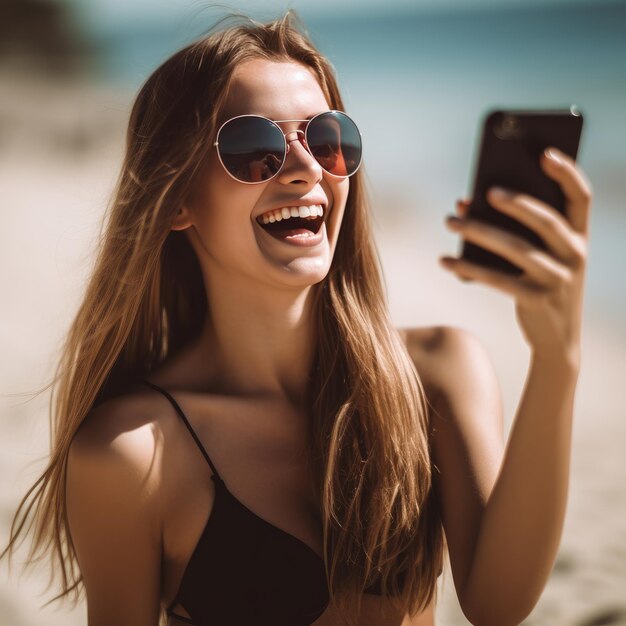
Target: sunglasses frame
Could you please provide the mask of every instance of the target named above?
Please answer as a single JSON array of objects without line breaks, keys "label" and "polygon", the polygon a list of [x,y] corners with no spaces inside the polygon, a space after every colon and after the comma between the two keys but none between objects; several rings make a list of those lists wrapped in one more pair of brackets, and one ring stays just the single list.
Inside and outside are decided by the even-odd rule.
[{"label": "sunglasses frame", "polygon": [[[219,161],[227,174],[236,181],[243,184],[253,185],[266,183],[276,177],[281,171],[285,163],[290,147],[291,140],[287,141],[287,134],[295,132],[304,136],[304,146],[309,153],[322,168],[325,173],[334,178],[341,179],[348,178],[356,173],[360,168],[362,161],[362,133],[354,120],[343,111],[335,110],[327,110],[319,113],[308,119],[296,119],[274,120],[261,115],[253,114],[246,114],[232,117],[225,121],[221,124],[216,135],[216,139],[213,144],[216,148]],[[284,145],[284,155],[280,166],[272,176],[262,181],[244,181],[232,175],[225,165],[222,159],[219,148],[219,136],[224,126],[232,121],[244,117],[256,117],[270,122],[282,133]],[[354,125],[358,133],[361,140],[361,152],[358,164],[355,169],[351,174],[344,176],[336,175],[329,172],[322,166],[312,153],[308,145],[307,134],[310,124],[319,117],[329,113],[339,113],[349,119]],[[308,122],[303,130],[299,129],[285,132],[278,124],[285,122]]]}]

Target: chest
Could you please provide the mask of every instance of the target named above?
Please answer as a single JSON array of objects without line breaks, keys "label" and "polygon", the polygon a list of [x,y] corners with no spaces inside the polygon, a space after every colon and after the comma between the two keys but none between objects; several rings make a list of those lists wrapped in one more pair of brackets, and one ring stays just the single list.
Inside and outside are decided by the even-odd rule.
[{"label": "chest", "polygon": [[[253,515],[243,514],[253,524],[256,516],[322,555],[322,541],[318,507],[315,502],[310,457],[308,427],[304,416],[275,402],[268,403],[199,398],[180,394],[177,399],[198,439],[233,498]],[[163,479],[164,506],[163,523],[163,563],[162,574],[163,602],[167,607],[179,588],[185,571],[214,509],[217,497],[227,497],[222,493],[217,493],[212,470],[193,437],[181,419],[174,415],[164,428]],[[242,508],[237,505],[238,515],[242,514]]]}]

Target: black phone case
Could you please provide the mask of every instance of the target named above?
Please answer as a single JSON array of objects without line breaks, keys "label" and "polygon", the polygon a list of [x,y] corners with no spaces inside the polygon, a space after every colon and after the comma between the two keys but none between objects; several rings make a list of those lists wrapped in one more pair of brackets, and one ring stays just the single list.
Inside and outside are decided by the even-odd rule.
[{"label": "black phone case", "polygon": [[[558,183],[546,175],[540,167],[540,155],[547,146],[554,146],[576,160],[583,124],[583,115],[577,107],[573,106],[569,109],[549,110],[499,110],[489,112],[484,119],[482,136],[468,214],[469,218],[489,223],[519,235],[543,250],[547,249],[545,243],[537,234],[516,220],[491,207],[486,198],[486,191],[493,186],[499,186],[529,194],[543,201],[565,215],[565,198]],[[520,275],[523,270],[500,256],[473,243],[463,240],[461,258],[483,266],[499,270],[509,274]]]}]

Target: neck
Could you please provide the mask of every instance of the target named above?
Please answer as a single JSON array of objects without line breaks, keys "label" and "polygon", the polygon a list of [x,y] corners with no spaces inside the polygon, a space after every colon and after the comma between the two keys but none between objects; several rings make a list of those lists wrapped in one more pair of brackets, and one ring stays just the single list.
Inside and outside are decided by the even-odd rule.
[{"label": "neck", "polygon": [[207,289],[209,310],[202,333],[197,345],[203,363],[209,363],[213,385],[219,393],[251,396],[280,397],[297,406],[303,406],[305,400],[309,373],[314,354],[313,325],[311,305],[315,290],[308,286],[302,289],[265,292],[260,288],[235,289],[231,287]]}]

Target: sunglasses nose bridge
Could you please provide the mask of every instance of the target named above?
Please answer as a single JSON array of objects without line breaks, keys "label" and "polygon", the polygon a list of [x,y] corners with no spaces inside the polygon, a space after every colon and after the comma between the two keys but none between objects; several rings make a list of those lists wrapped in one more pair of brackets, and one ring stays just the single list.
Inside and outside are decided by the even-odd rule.
[{"label": "sunglasses nose bridge", "polygon": [[295,141],[300,141],[307,152],[312,156],[313,156],[307,144],[305,131],[301,130],[294,130],[283,133],[285,137],[286,147],[286,156],[290,151],[290,144]]},{"label": "sunglasses nose bridge", "polygon": [[306,138],[305,132],[302,130],[295,130],[282,133],[284,134],[287,148],[288,153],[290,148],[290,143],[297,140],[301,140]]},{"label": "sunglasses nose bridge", "polygon": [[322,167],[311,151],[306,140],[306,134],[304,130],[296,130],[284,132],[286,147],[285,159],[281,168],[283,171],[287,165],[287,155],[289,154],[291,145],[294,141],[300,141],[301,144],[308,158],[306,158],[307,163],[305,165],[302,154],[300,157],[299,165],[291,165],[299,168],[306,167],[307,170],[311,169],[316,171],[319,170],[321,176]]},{"label": "sunglasses nose bridge", "polygon": [[[294,141],[292,140],[298,139],[298,135],[305,135],[304,131],[300,129],[284,132],[285,137],[287,142]],[[291,138],[289,137],[294,134],[297,136]]]}]

